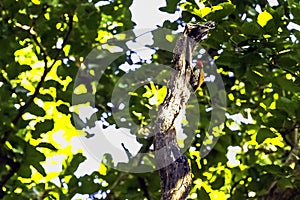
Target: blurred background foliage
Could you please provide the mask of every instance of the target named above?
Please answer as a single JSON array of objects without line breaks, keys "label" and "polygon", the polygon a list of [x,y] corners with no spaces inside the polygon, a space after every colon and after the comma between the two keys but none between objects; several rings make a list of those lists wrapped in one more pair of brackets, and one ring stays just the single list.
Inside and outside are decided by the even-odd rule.
[{"label": "blurred background foliage", "polygon": [[[1,132],[0,139],[0,199],[160,199],[159,177],[157,173],[131,174],[118,171],[101,164],[98,171],[84,175],[74,175],[80,164],[86,159],[81,150],[75,149],[71,145],[72,138],[82,134],[73,125],[71,104],[76,74],[84,59],[92,49],[106,42],[115,35],[124,31],[133,29],[135,25],[129,8],[133,1],[127,0],[88,1],[36,0],[0,0],[0,98],[1,102],[0,113]],[[300,199],[300,139],[299,130],[300,108],[300,47],[299,42],[300,2],[292,0],[278,0],[277,4],[271,5],[265,0],[224,1],[220,0],[183,1],[166,0],[166,6],[160,8],[160,12],[173,13],[180,11],[181,15],[176,21],[164,21],[163,27],[175,31],[189,22],[215,21],[217,25],[206,40],[201,44],[215,61],[224,82],[227,96],[226,120],[218,142],[205,158],[199,158],[199,149],[209,126],[210,112],[210,97],[206,87],[197,94],[201,116],[191,148],[186,152],[192,168],[194,183],[189,199]],[[126,47],[130,53],[120,57],[108,67],[96,88],[84,87],[81,91],[94,90],[97,106],[97,116],[102,118],[105,127],[115,124],[109,104],[112,91],[116,83],[126,72],[119,67],[123,63],[144,65],[145,60],[133,61],[131,54],[135,52]],[[131,92],[130,111],[129,119],[140,125],[141,130],[132,130],[132,132],[143,132],[142,128],[150,122],[149,110],[157,109],[166,94],[166,88],[152,83]],[[156,48],[162,43],[171,45],[170,38],[163,38],[154,31],[151,62],[171,65],[172,53]],[[49,165],[60,166],[55,170],[49,170]]]}]

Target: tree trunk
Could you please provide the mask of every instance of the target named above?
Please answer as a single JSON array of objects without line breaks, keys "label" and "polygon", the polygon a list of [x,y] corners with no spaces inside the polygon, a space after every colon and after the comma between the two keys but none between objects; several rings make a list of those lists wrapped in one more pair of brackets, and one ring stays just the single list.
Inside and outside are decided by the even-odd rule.
[{"label": "tree trunk", "polygon": [[155,155],[160,174],[161,184],[161,200],[177,200],[186,199],[191,188],[192,182],[192,177],[190,168],[186,156],[182,154],[176,140],[176,130],[181,129],[174,124],[176,118],[181,117],[180,112],[185,111],[185,107],[190,95],[190,89],[189,85],[192,79],[200,76],[193,73],[194,69],[191,64],[192,58],[192,52],[197,45],[214,25],[212,22],[208,22],[203,25],[193,24],[189,24],[186,26],[182,37],[178,40],[174,50],[174,55],[173,59],[175,66],[176,72],[168,83],[168,94],[163,103],[159,111],[155,131]]}]

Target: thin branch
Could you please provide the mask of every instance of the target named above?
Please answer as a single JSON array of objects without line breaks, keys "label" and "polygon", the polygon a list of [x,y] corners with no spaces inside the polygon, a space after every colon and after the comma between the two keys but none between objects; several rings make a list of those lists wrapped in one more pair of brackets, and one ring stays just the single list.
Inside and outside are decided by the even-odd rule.
[{"label": "thin branch", "polygon": [[126,178],[129,174],[130,173],[120,172],[119,173],[116,179],[111,185],[109,188],[109,190],[113,191],[116,186],[119,185],[120,182]]},{"label": "thin branch", "polygon": [[20,163],[18,162],[13,161],[13,159],[6,157],[4,157],[0,156],[0,162],[5,166],[6,164],[10,166],[10,170],[4,175],[1,177],[0,184],[0,198],[2,198],[5,194],[2,188],[3,188],[3,187],[9,179],[13,176],[15,172],[19,170],[20,166]]},{"label": "thin branch", "polygon": [[4,76],[6,75],[4,75],[2,70],[0,70],[0,79],[1,77],[0,81],[2,81],[5,85],[9,85],[9,89],[8,89],[12,94],[14,91],[13,87],[9,80]]},{"label": "thin branch", "polygon": [[138,175],[138,180],[140,187],[143,192],[144,196],[147,200],[151,200],[151,197],[150,197],[147,185],[145,179],[139,176]]},{"label": "thin branch", "polygon": [[283,68],[275,64],[269,62],[268,65],[271,67],[279,69],[284,70],[286,71],[294,76],[299,78],[300,76],[300,75],[298,75],[294,72],[289,69],[285,68]]},{"label": "thin branch", "polygon": [[[46,50],[46,49],[41,42],[39,42],[37,34],[33,31],[31,30],[33,29],[28,30],[29,34],[30,32],[31,37],[33,40],[37,45],[40,49],[41,53],[42,53],[44,62],[47,61],[47,57],[49,56]],[[45,66],[47,66],[46,64]]]},{"label": "thin branch", "polygon": [[54,58],[54,62],[53,63],[49,68],[51,69],[57,61],[59,59],[61,52],[62,54],[63,49],[68,42],[70,37],[71,31],[72,33],[73,25],[73,14],[71,14],[70,13],[69,20],[68,24],[69,28],[64,37],[63,42],[60,49],[59,50]]}]

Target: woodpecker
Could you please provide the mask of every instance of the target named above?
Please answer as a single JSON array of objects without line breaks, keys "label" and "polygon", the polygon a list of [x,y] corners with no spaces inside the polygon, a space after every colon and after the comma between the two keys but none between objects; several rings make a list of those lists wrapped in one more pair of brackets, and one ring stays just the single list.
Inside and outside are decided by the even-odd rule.
[{"label": "woodpecker", "polygon": [[202,61],[198,60],[196,64],[192,70],[192,73],[190,79],[190,83],[194,91],[197,91],[203,83],[204,81],[204,72],[203,65]]}]

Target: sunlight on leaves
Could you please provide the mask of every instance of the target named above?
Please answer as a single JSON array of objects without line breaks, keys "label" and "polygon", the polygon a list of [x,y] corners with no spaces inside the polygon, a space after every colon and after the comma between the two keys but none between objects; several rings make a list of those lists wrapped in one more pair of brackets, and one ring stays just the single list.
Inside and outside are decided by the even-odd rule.
[{"label": "sunlight on leaves", "polygon": [[74,90],[74,94],[80,95],[78,94],[83,94],[87,93],[87,89],[85,85],[83,84],[81,84],[77,86]]},{"label": "sunlight on leaves", "polygon": [[274,18],[273,17],[270,13],[266,12],[268,11],[264,11],[260,13],[257,18],[257,23],[262,27],[264,27],[268,22],[269,21]]},{"label": "sunlight on leaves", "polygon": [[100,174],[105,176],[107,173],[107,168],[102,162],[100,165],[99,172]]},{"label": "sunlight on leaves", "polygon": [[41,1],[40,3],[40,0],[32,0],[30,1],[36,5],[40,5]]},{"label": "sunlight on leaves", "polygon": [[142,96],[148,98],[149,100],[149,104],[152,105],[158,106],[163,103],[164,100],[167,94],[167,87],[164,86],[160,88],[152,82],[150,82],[150,87],[146,85],[145,87],[146,91]]}]

